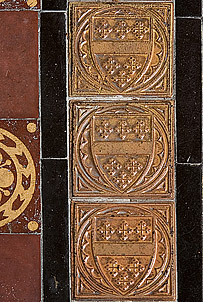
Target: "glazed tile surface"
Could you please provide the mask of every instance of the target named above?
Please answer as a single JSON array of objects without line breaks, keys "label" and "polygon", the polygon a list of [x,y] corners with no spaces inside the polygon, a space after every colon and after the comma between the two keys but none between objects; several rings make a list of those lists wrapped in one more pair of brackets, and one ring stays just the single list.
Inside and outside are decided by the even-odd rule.
[{"label": "glazed tile surface", "polygon": [[41,290],[40,271],[40,236],[36,235],[29,235],[31,236],[23,235],[4,235],[0,234],[0,247],[1,245],[0,254],[1,263],[0,288],[0,298],[2,302],[26,301],[33,302],[39,302],[41,297],[40,288]]},{"label": "glazed tile surface", "polygon": [[40,7],[40,0],[0,0],[0,10],[9,9],[39,9]]},{"label": "glazed tile surface", "polygon": [[87,95],[117,95],[117,94],[146,96],[151,95],[159,97],[171,96],[173,92],[172,87],[173,21],[173,3],[167,2],[160,3],[156,2],[118,3],[114,4],[96,3],[85,3],[78,2],[70,4],[70,70],[70,95],[78,96]]},{"label": "glazed tile surface", "polygon": [[0,233],[17,233],[40,232],[40,194],[39,187],[40,183],[39,148],[39,123],[35,120],[19,121],[10,121],[0,120]]},{"label": "glazed tile surface", "polygon": [[112,300],[142,300],[175,301],[175,263],[174,250],[175,228],[174,207],[174,203],[155,203],[151,204],[135,203],[99,203],[72,202],[72,277],[73,299]]},{"label": "glazed tile surface", "polygon": [[1,93],[0,98],[1,109],[0,114],[0,118],[37,118],[38,116],[39,85],[38,72],[38,12],[20,11],[0,11],[0,43],[1,47],[0,66],[0,89]]},{"label": "glazed tile surface", "polygon": [[73,196],[115,196],[119,197],[126,196],[137,198],[172,198],[174,190],[173,163],[174,159],[173,152],[173,102],[160,103],[152,102],[111,102],[105,103],[101,101],[91,103],[72,101],[73,157]]}]

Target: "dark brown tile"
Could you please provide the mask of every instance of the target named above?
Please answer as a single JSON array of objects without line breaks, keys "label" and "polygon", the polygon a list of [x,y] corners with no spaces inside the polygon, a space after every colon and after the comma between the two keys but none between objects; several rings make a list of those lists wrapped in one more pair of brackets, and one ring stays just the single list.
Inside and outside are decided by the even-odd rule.
[{"label": "dark brown tile", "polygon": [[74,299],[111,300],[122,300],[151,301],[174,301],[176,296],[175,233],[174,203],[149,203],[145,204],[139,203],[110,203],[100,202],[96,203],[76,202],[72,204],[72,254],[72,295]]},{"label": "dark brown tile", "polygon": [[143,102],[104,102],[100,101],[92,103],[73,101],[72,121],[73,137],[73,162],[73,170],[73,195],[85,197],[94,196],[144,198],[160,199],[165,198],[173,198],[174,192],[174,172],[173,163],[174,159],[173,140],[173,102],[167,102],[161,103],[149,101]]},{"label": "dark brown tile", "polygon": [[12,233],[21,232],[25,233],[30,232],[40,232],[40,192],[39,188],[40,182],[40,168],[39,157],[40,153],[39,128],[39,123],[35,120],[19,121],[9,120],[11,121],[0,120],[0,233],[10,232]]},{"label": "dark brown tile", "polygon": [[0,283],[0,300],[3,302],[14,302],[18,301],[23,302],[23,301],[36,302],[40,302],[41,300],[40,289],[41,291],[40,270],[40,236],[36,235],[0,235],[0,262],[1,266]]},{"label": "dark brown tile", "polygon": [[33,118],[38,117],[38,93],[39,89],[38,78],[38,12],[16,12],[0,11],[0,43],[1,47],[0,60],[0,92],[1,90],[0,101],[1,105],[0,118]]},{"label": "dark brown tile", "polygon": [[7,9],[21,9],[19,8],[28,9],[39,9],[40,7],[40,0],[0,0],[0,10]]}]

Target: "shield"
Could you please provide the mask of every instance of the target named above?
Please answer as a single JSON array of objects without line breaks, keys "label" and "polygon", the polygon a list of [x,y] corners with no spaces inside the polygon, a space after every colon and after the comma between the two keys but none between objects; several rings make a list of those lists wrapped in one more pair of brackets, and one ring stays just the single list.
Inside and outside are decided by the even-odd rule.
[{"label": "shield", "polygon": [[126,295],[131,292],[145,279],[146,273],[148,270],[151,262],[154,249],[153,234],[153,219],[149,216],[144,218],[136,216],[132,217],[124,217],[118,215],[117,217],[111,218],[95,217],[94,224],[94,230],[93,251],[98,263],[100,272],[103,277],[118,294]]},{"label": "shield", "polygon": [[143,114],[142,115],[136,114],[120,114],[118,118],[114,114],[110,114],[95,115],[92,120],[92,143],[91,145],[93,158],[96,166],[104,180],[106,182],[117,191],[123,193],[129,189],[140,177],[143,173],[148,163],[150,156],[152,153],[153,145],[151,129],[151,116]]},{"label": "shield", "polygon": [[124,13],[123,11],[117,12],[116,17],[113,9],[108,9],[105,14],[99,13],[92,17],[90,21],[90,37],[91,41],[90,45],[92,58],[96,67],[100,74],[104,82],[106,82],[120,93],[133,83],[132,82],[136,83],[144,72],[145,73],[147,66],[151,56],[153,43],[151,42],[152,38],[152,18],[144,14],[143,10],[137,10],[136,15],[129,16],[130,9]]}]

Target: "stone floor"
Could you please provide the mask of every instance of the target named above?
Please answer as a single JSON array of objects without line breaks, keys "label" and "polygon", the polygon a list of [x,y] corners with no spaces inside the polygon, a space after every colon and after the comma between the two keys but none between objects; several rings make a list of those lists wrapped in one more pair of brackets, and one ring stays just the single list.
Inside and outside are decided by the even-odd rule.
[{"label": "stone floor", "polygon": [[202,285],[202,237],[201,233],[202,193],[202,96],[201,71],[202,67],[201,44],[202,14],[200,0],[152,1],[92,1],[36,0],[0,0],[0,223],[0,302],[128,301],[161,301],[200,302]]}]

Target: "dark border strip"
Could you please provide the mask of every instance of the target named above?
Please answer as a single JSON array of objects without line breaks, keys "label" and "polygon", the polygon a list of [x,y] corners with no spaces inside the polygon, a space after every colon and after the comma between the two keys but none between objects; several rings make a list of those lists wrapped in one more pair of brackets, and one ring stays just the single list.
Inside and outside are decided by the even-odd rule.
[{"label": "dark border strip", "polygon": [[202,301],[202,235],[201,231],[202,215],[202,201],[201,186],[202,170],[201,165],[177,165],[177,242],[177,246],[178,256],[177,260],[178,278],[178,302],[198,302]]},{"label": "dark border strip", "polygon": [[68,261],[69,257],[68,238],[68,189],[67,160],[56,160],[46,159],[42,161],[42,171],[43,183],[42,188],[43,210],[43,261],[44,295],[44,302],[62,302],[69,301],[69,268]]},{"label": "dark border strip", "polygon": [[42,158],[65,158],[67,155],[67,138],[66,134],[67,128],[66,93],[66,26],[65,13],[41,13],[41,106],[42,128]]},{"label": "dark border strip", "polygon": [[66,10],[67,6],[68,0],[42,0],[42,9],[45,10]]},{"label": "dark border strip", "polygon": [[201,133],[202,106],[201,75],[201,20],[184,18],[178,19],[177,17],[176,22],[176,62],[177,66],[176,75],[177,95],[176,99],[177,121],[177,155],[178,163],[201,163],[202,134]]},{"label": "dark border strip", "polygon": [[200,0],[194,0],[196,1],[190,0],[175,0],[176,10],[176,16],[183,16],[196,17],[200,17],[201,15],[201,5],[202,1]]}]

